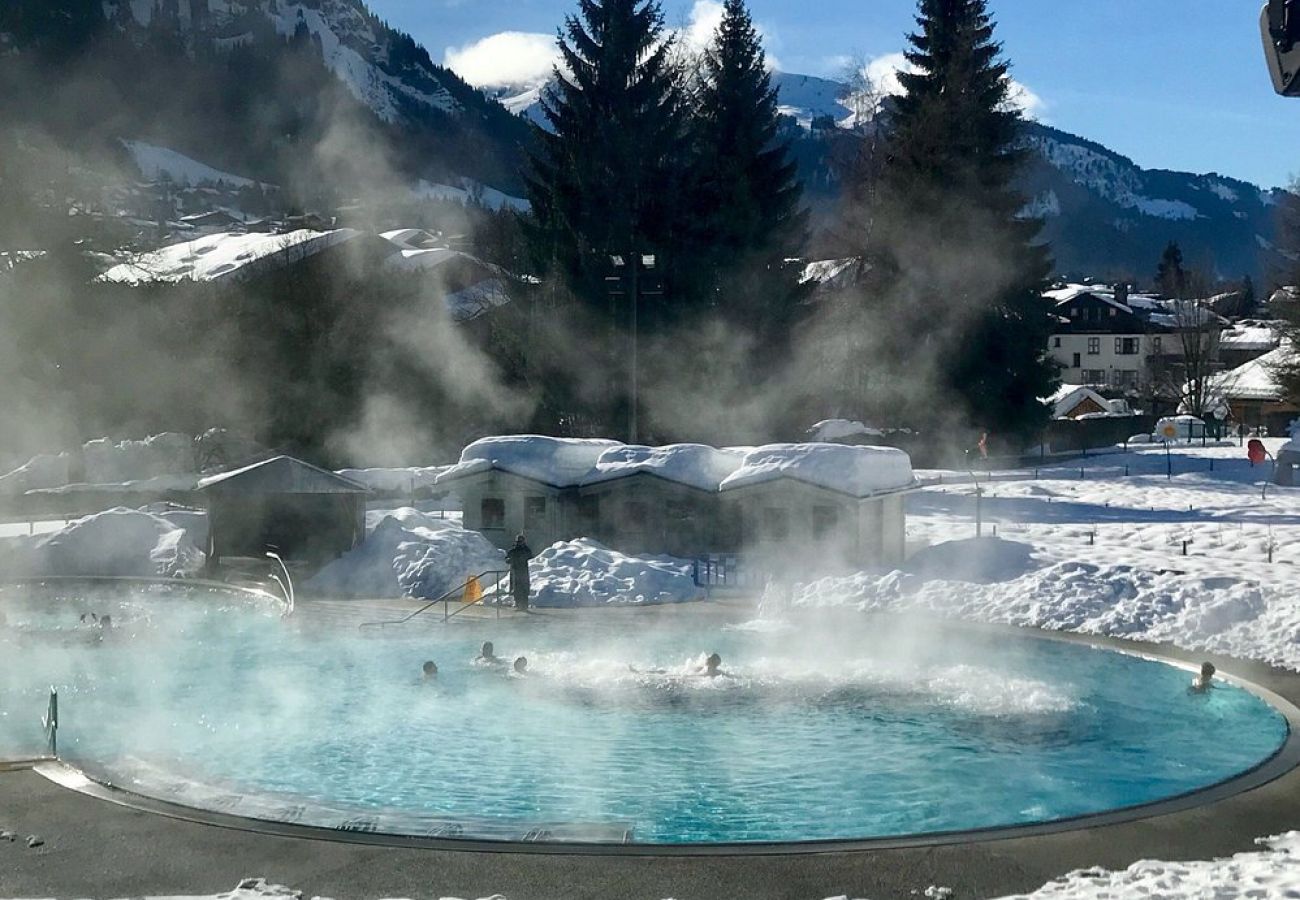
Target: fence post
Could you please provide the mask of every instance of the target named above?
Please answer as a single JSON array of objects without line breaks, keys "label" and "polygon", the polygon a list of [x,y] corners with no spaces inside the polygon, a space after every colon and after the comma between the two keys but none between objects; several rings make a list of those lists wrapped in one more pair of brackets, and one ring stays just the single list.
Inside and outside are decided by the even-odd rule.
[{"label": "fence post", "polygon": [[58,706],[58,697],[56,688],[51,686],[46,715],[41,720],[45,730],[47,740],[48,756],[57,757]]}]

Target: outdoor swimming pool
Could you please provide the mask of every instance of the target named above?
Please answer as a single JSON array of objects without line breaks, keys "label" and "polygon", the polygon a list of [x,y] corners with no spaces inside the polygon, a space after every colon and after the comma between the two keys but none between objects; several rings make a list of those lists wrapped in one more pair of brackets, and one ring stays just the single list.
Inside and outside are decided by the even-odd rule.
[{"label": "outdoor swimming pool", "polygon": [[[812,614],[791,626],[730,624],[706,609],[530,616],[526,622],[433,623],[364,632],[312,614],[309,603],[289,620],[238,595],[204,590],[0,587],[0,758],[33,755],[42,749],[40,718],[51,684],[60,691],[60,755],[95,776],[144,795],[231,814],[359,831],[471,838],[657,844],[814,841],[920,834],[1050,821],[1161,800],[1228,779],[1269,758],[1287,738],[1286,719],[1251,692],[1221,684],[1206,696],[1188,693],[1189,672],[1161,663],[1058,641],[974,634],[858,614]],[[529,677],[470,663],[485,639],[505,658],[528,657]],[[690,674],[710,650],[721,652],[726,676],[711,680]],[[116,626],[103,640],[79,616],[110,613]],[[423,660],[435,659],[441,672],[434,684],[420,679]]]}]

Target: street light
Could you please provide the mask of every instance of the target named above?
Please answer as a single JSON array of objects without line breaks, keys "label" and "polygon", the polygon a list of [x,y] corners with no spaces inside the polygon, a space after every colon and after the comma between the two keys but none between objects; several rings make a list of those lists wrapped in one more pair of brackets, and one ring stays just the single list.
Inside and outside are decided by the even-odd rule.
[{"label": "street light", "polygon": [[[630,390],[628,424],[628,442],[634,444],[639,442],[638,412],[639,400],[639,304],[641,291],[639,278],[641,270],[652,271],[658,266],[656,254],[635,252],[628,254],[610,254],[609,261],[617,274],[605,279],[610,286],[611,296],[619,296],[625,269],[628,274],[630,345],[629,361],[630,373]],[[662,294],[662,290],[644,290],[647,295]]]}]

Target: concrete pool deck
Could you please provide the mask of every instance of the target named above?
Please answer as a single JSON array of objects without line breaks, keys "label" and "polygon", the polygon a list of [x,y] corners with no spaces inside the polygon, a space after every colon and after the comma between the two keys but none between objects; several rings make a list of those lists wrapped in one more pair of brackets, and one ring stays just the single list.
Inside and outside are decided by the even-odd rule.
[{"label": "concrete pool deck", "polygon": [[[529,853],[390,847],[272,834],[175,818],[103,800],[61,787],[28,767],[0,768],[0,829],[17,833],[18,841],[0,841],[0,897],[111,897],[215,893],[231,890],[242,878],[259,876],[312,894],[347,900],[389,897],[484,897],[498,892],[514,900],[552,900],[558,898],[717,900],[724,898],[824,898],[828,897],[911,898],[932,884],[953,887],[959,897],[988,897],[1033,890],[1074,868],[1123,868],[1140,858],[1205,859],[1255,849],[1254,838],[1300,828],[1300,770],[1294,768],[1262,786],[1196,807],[1125,822],[1029,836],[974,836],[962,842],[886,849],[701,856]],[[1087,637],[1084,641],[1125,651],[1159,654],[1193,663],[1205,659],[1294,703],[1300,700],[1300,675],[1241,660],[1184,652],[1172,647]],[[304,624],[343,625],[375,612],[354,605],[303,603]],[[726,605],[629,611],[634,616],[711,616],[735,613]],[[594,613],[543,611],[536,614],[554,621],[589,615],[619,615],[618,610]],[[29,850],[24,839],[37,834],[45,843]]]}]

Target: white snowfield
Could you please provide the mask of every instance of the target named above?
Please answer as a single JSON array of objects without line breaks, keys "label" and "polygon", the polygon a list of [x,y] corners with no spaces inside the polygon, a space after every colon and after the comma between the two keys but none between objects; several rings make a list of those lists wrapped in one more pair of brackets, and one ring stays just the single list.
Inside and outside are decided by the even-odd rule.
[{"label": "white snowfield", "polygon": [[838,418],[820,421],[806,430],[810,440],[816,442],[835,442],[849,437],[866,436],[883,436],[884,432],[860,421]]},{"label": "white snowfield", "polygon": [[136,166],[147,181],[156,182],[166,178],[175,184],[185,186],[222,185],[237,188],[257,185],[254,180],[219,170],[174,150],[135,140],[123,140],[122,143],[130,154]]},{"label": "white snowfield", "polygon": [[486,437],[466,447],[459,463],[437,477],[439,487],[466,476],[495,469],[559,487],[573,487],[644,472],[704,490],[725,491],[784,478],[799,480],[857,497],[911,488],[917,484],[907,453],[893,448],[842,445],[826,443],[775,444],[751,448],[714,448],[692,443],[654,448],[595,439],[568,439],[529,435]]},{"label": "white snowfield", "polygon": [[[73,453],[38,455],[11,471],[0,475],[0,494],[18,494],[31,490],[54,490],[93,487],[97,490],[129,489],[191,489],[198,477],[194,441],[190,436],[170,431],[137,440],[115,441],[105,438],[88,441],[82,447],[75,466]],[[76,468],[81,470],[77,482],[72,481]]]}]

